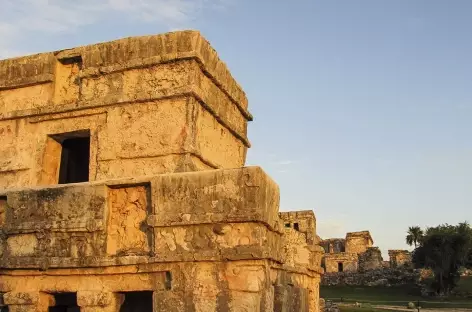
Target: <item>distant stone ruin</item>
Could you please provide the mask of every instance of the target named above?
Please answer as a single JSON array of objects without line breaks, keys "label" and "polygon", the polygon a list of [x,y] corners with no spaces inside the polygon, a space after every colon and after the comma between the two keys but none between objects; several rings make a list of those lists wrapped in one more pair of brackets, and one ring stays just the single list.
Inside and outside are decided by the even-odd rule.
[{"label": "distant stone ruin", "polygon": [[373,247],[373,240],[369,231],[355,232],[347,233],[345,238],[333,238],[321,240],[320,244],[323,248],[325,252],[322,258],[322,267],[324,271],[322,278],[322,285],[335,285],[342,284],[371,286],[380,285],[384,286],[389,285],[401,285],[405,283],[413,283],[417,278],[417,274],[411,270],[411,253],[406,250],[388,250],[390,261],[384,261],[379,247]]},{"label": "distant stone ruin", "polygon": [[395,268],[404,266],[408,266],[412,264],[411,254],[412,253],[407,250],[388,250],[388,253],[390,261],[390,266],[391,268]]},{"label": "distant stone ruin", "polygon": [[284,311],[317,312],[319,308],[320,267],[322,252],[316,233],[316,220],[312,211],[279,213],[279,187],[260,167],[244,167],[248,148],[247,125],[252,119],[245,94],[210,45],[197,31],[182,31],[153,36],[138,37],[0,61],[0,255],[0,306],[12,312],[81,311],[163,312]]},{"label": "distant stone ruin", "polygon": [[382,258],[380,252],[377,247],[372,247],[373,243],[373,240],[369,231],[348,232],[345,239],[335,238],[322,240],[320,244],[325,251],[322,260],[322,266],[327,273],[338,272],[356,272],[364,269],[382,267]]}]

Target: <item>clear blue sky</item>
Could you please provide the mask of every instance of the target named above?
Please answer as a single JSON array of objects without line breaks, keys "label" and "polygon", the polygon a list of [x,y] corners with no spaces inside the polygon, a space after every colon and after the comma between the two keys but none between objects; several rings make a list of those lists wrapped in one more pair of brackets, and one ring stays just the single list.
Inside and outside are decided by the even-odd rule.
[{"label": "clear blue sky", "polygon": [[290,1],[268,0],[143,0],[139,1],[125,0],[0,0],[0,57],[72,47],[127,36],[159,33],[174,29],[198,28],[217,50],[247,94],[254,119],[248,132],[253,145],[248,155],[248,164],[262,166],[281,186],[281,210],[314,209],[318,220],[318,232],[322,237],[343,236],[346,231],[370,229],[376,243],[384,252],[390,248],[404,248],[405,231],[409,225],[429,226],[444,222],[453,223],[472,219],[472,0],[298,0]]}]

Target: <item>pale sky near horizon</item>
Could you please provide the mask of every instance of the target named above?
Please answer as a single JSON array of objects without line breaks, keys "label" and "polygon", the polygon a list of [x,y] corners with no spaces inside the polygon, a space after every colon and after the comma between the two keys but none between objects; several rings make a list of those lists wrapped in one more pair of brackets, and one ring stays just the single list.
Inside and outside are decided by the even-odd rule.
[{"label": "pale sky near horizon", "polygon": [[260,165],[281,187],[281,210],[298,210],[313,209],[317,217],[319,235],[324,238],[344,236],[347,231],[370,230],[375,241],[387,259],[386,249],[405,249],[405,233],[409,225],[429,226],[472,220],[472,0],[207,0],[0,0],[0,58],[55,50],[131,36],[155,34],[177,29],[198,29],[209,40],[247,94],[250,110],[255,117],[249,128],[249,137],[253,146],[248,153],[247,165]]}]

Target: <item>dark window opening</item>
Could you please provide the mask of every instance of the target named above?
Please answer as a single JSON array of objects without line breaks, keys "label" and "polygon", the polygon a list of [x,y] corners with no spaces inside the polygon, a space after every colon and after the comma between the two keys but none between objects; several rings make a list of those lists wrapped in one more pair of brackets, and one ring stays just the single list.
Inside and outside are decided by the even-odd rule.
[{"label": "dark window opening", "polygon": [[4,214],[6,209],[7,203],[7,196],[0,196],[0,216],[3,212]]},{"label": "dark window opening", "polygon": [[294,223],[294,229],[298,231],[299,231],[299,224],[298,223]]},{"label": "dark window opening", "polygon": [[167,290],[171,290],[172,288],[172,273],[168,271],[166,271],[165,274],[165,289]]},{"label": "dark window opening", "polygon": [[288,228],[292,227],[291,226],[291,224],[289,223],[285,223],[285,227]]},{"label": "dark window opening", "polygon": [[90,147],[90,135],[85,137],[76,137],[64,139],[61,144],[62,146],[61,158],[59,174],[59,184],[76,183],[89,181],[89,169]]},{"label": "dark window opening", "polygon": [[343,272],[343,264],[344,263],[340,262],[338,264],[338,272]]},{"label": "dark window opening", "polygon": [[139,292],[127,292],[123,293],[125,297],[122,306],[121,304],[120,312],[153,312],[153,291],[141,291]]},{"label": "dark window opening", "polygon": [[77,304],[77,294],[75,293],[56,293],[54,294],[53,294],[55,301],[55,306],[51,307],[49,307],[48,311],[51,312],[80,312],[80,309]]},{"label": "dark window opening", "polygon": [[78,64],[79,67],[81,67],[83,62],[82,59],[83,58],[79,55],[75,55],[77,56],[72,56],[59,59],[59,62],[64,65],[67,65]]}]

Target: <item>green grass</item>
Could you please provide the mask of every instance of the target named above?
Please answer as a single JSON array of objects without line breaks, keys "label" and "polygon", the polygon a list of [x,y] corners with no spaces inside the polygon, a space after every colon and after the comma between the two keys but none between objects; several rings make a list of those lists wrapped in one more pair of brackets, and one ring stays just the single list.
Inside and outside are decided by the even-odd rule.
[{"label": "green grass", "polygon": [[379,309],[371,307],[351,307],[344,306],[340,307],[340,309],[341,312],[380,312],[391,311],[389,310]]},{"label": "green grass", "polygon": [[389,310],[377,308],[372,307],[370,304],[364,304],[360,307],[352,306],[342,306],[344,305],[339,306],[341,312],[379,312],[392,311],[390,310]]},{"label": "green grass", "polygon": [[[357,302],[362,303],[368,303],[374,305],[407,306],[408,302],[414,302],[415,304],[419,301],[421,307],[428,308],[472,308],[472,298],[451,298],[443,299],[431,297],[425,298],[420,296],[419,290],[415,286],[383,287],[365,287],[343,286],[322,286],[320,289],[320,297],[337,302],[353,303]],[[469,289],[472,285],[472,279],[462,279],[459,287],[462,289]],[[357,311],[369,311],[368,307]]]},{"label": "green grass", "polygon": [[409,300],[409,301],[422,299],[418,289],[413,286],[382,287],[342,286],[322,286],[320,289],[320,296],[324,298],[335,298],[339,299],[344,298],[350,298],[357,299],[361,301],[386,301]]}]

